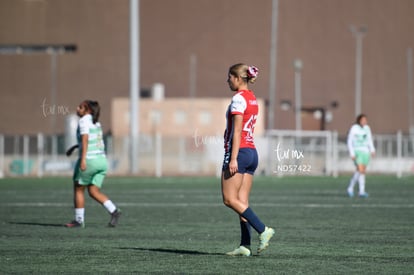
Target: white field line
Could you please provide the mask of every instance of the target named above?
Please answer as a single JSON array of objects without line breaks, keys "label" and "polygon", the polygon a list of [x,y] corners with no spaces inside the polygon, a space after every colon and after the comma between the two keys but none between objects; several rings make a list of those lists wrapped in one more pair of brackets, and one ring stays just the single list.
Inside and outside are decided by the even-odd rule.
[{"label": "white field line", "polygon": [[[360,208],[389,208],[393,209],[402,208],[414,208],[414,204],[321,204],[313,203],[307,204],[277,203],[253,203],[252,206],[257,207],[269,207],[292,208]],[[116,204],[122,207],[190,207],[224,207],[224,205],[220,203],[156,203],[158,202],[150,203],[143,203],[137,202],[129,203],[127,202],[123,203],[121,202]],[[0,203],[0,207],[70,207],[73,205],[70,203],[38,202],[13,202],[11,203]]]}]

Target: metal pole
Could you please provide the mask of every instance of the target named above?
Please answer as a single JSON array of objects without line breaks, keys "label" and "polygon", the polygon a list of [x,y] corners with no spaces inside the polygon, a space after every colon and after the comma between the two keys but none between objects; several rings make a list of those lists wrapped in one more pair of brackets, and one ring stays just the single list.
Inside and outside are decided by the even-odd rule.
[{"label": "metal pole", "polygon": [[332,174],[335,178],[338,177],[338,158],[339,153],[338,144],[338,132],[336,131],[334,131],[332,137],[332,152],[333,156],[332,157],[332,167],[333,171]]},{"label": "metal pole", "polygon": [[[188,111],[187,109],[187,113],[191,115],[194,104],[196,96],[197,75],[197,57],[194,53],[190,55],[189,66],[189,98],[190,96],[189,104],[187,105]],[[194,119],[191,118],[188,126],[192,129],[194,129],[195,123]]]},{"label": "metal pole", "polygon": [[301,72],[299,71],[295,71],[295,120],[296,130],[299,131],[302,129],[301,120]]},{"label": "metal pole", "polygon": [[[275,128],[275,109],[276,87],[276,76],[277,54],[277,47],[278,25],[278,8],[279,0],[272,0],[271,30],[270,37],[270,57],[269,64],[270,62],[269,73],[269,99],[267,109],[268,107],[268,117],[267,126],[268,130]],[[272,163],[272,157],[274,156],[269,153],[268,159],[267,161],[268,167],[266,175],[271,175],[272,171],[273,171],[271,167]],[[268,139],[268,152],[273,152],[274,148],[271,147],[270,136]]]},{"label": "metal pole", "polygon": [[130,173],[134,174],[138,172],[138,149],[139,127],[139,121],[138,117],[139,113],[139,86],[140,88],[139,79],[139,74],[140,76],[139,67],[140,62],[139,57],[139,0],[130,0]]},{"label": "metal pole", "polygon": [[355,116],[359,115],[361,112],[361,97],[362,91],[361,93],[362,75],[362,36],[358,34],[356,38],[356,81],[355,86]]},{"label": "metal pole", "polygon": [[29,137],[28,135],[24,135],[23,138],[23,175],[28,175],[30,171],[29,156]]},{"label": "metal pole", "polygon": [[278,16],[278,6],[279,0],[272,0],[272,5],[271,28],[271,34],[270,57],[269,80],[269,90],[268,119],[268,123],[267,128],[272,130],[275,126],[274,124],[275,108],[276,86],[276,76],[277,54],[277,50]]},{"label": "metal pole", "polygon": [[365,35],[368,29],[364,26],[362,26],[358,29],[354,26],[351,25],[350,28],[351,33],[353,34],[356,40],[356,57],[355,80],[355,116],[361,114],[362,107],[362,53],[363,47],[362,40]]},{"label": "metal pole", "polygon": [[332,142],[332,133],[331,131],[327,131],[325,132],[326,136],[326,144],[327,150],[326,148],[325,163],[325,167],[326,167],[325,171],[325,175],[327,176],[331,175],[332,171],[333,158],[332,147],[333,149]]},{"label": "metal pole", "polygon": [[321,115],[320,124],[320,130],[323,131],[325,130],[326,116],[326,112],[325,108],[320,108]]},{"label": "metal pole", "polygon": [[158,178],[162,177],[162,169],[163,171],[162,164],[162,138],[161,134],[158,129],[158,125],[157,127],[156,125],[157,129],[155,133],[155,176]]},{"label": "metal pole", "polygon": [[402,176],[402,165],[403,167],[402,158],[402,132],[400,129],[397,133],[397,178],[401,178]]},{"label": "metal pole", "polygon": [[301,131],[302,130],[301,111],[302,107],[301,96],[301,71],[303,67],[303,63],[300,59],[296,59],[294,60],[295,78],[295,127],[297,131]]},{"label": "metal pole", "polygon": [[[51,62],[51,104],[52,108],[56,108],[57,100],[57,51],[53,49],[50,50]],[[51,117],[51,134],[55,134],[56,124],[56,113],[52,113],[50,117]],[[56,149],[57,151],[57,148],[53,148]]]},{"label": "metal pole", "polygon": [[408,84],[407,82],[408,102],[408,109],[409,129],[409,135],[414,135],[413,111],[413,49],[408,47],[407,52],[407,78]]},{"label": "metal pole", "polygon": [[0,178],[3,178],[4,176],[4,161],[5,157],[4,156],[4,135],[2,134],[0,134]]},{"label": "metal pole", "polygon": [[40,179],[43,175],[43,168],[44,150],[44,137],[42,133],[38,133],[37,136],[37,160],[38,166],[37,175]]},{"label": "metal pole", "polygon": [[189,69],[190,69],[189,76],[189,90],[190,98],[192,98],[192,99],[196,97],[196,80],[197,72],[196,74],[197,66],[197,57],[195,54],[191,54],[190,56],[190,60]]}]

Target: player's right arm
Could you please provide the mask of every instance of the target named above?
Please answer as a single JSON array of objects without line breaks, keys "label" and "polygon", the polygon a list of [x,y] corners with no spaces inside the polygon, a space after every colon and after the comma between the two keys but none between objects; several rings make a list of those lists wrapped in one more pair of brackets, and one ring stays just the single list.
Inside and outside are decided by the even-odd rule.
[{"label": "player's right arm", "polygon": [[370,128],[367,124],[367,129],[368,135],[367,140],[368,138],[368,147],[371,154],[373,157],[375,154],[375,150],[376,152],[375,147],[373,142],[372,133]]},{"label": "player's right arm", "polygon": [[82,117],[79,121],[79,126],[81,138],[81,145],[80,164],[80,168],[82,171],[86,170],[86,157],[88,149],[89,130],[90,128],[90,115]]},{"label": "player's right arm", "polygon": [[347,139],[347,144],[350,156],[353,159],[355,159],[354,140],[355,132],[355,128],[353,125],[349,131]]},{"label": "player's right arm", "polygon": [[240,148],[242,132],[243,122],[243,116],[239,114],[237,114],[232,116],[233,120],[233,129],[232,148],[231,157],[229,165],[230,174],[232,175],[238,172],[238,165],[237,161],[238,153]]},{"label": "player's right arm", "polygon": [[239,93],[232,97],[232,102],[230,106],[230,110],[232,115],[233,123],[233,127],[232,146],[231,157],[229,165],[230,175],[237,173],[238,169],[238,165],[237,160],[238,154],[240,147],[242,135],[243,125],[243,114],[247,107],[247,103],[244,97]]}]

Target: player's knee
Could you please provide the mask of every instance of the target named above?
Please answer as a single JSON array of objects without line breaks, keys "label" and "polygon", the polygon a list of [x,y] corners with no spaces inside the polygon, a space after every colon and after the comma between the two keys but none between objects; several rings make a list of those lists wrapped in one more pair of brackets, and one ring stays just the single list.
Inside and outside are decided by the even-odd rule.
[{"label": "player's knee", "polygon": [[91,188],[88,188],[88,193],[90,197],[95,198],[97,194],[97,191]]},{"label": "player's knee", "polygon": [[239,201],[244,204],[247,205],[249,204],[248,200],[239,198]]},{"label": "player's knee", "polygon": [[366,170],[364,166],[359,166],[358,168],[358,172],[361,174],[365,174]]},{"label": "player's knee", "polygon": [[234,205],[236,201],[237,200],[233,198],[223,197],[223,204],[228,207],[232,208],[233,204]]}]

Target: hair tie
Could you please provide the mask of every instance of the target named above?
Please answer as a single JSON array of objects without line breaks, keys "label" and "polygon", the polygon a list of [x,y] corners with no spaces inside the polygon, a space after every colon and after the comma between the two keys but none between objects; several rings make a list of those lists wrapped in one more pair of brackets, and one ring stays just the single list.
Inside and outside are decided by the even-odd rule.
[{"label": "hair tie", "polygon": [[248,68],[247,73],[250,78],[254,78],[257,77],[258,73],[258,71],[259,71],[257,67],[253,66],[248,66]]}]

